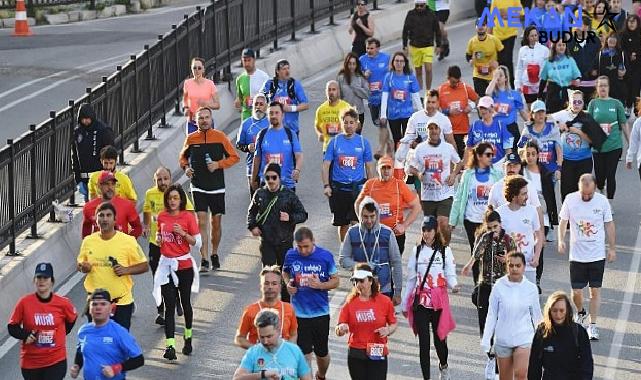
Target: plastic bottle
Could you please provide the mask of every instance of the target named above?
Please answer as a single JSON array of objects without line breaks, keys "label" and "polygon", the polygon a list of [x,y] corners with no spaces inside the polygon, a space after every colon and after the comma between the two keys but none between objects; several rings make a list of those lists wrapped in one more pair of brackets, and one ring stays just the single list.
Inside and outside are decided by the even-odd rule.
[{"label": "plastic bottle", "polygon": [[205,156],[205,161],[207,165],[213,162],[213,161],[209,153],[206,153]]}]

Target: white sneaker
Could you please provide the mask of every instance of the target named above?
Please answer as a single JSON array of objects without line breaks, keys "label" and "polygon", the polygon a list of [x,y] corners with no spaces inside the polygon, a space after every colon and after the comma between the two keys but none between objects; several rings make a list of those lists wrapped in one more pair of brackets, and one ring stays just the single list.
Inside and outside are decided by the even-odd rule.
[{"label": "white sneaker", "polygon": [[575,324],[576,323],[581,325],[585,328],[588,329],[589,327],[589,315],[587,312],[584,314],[576,313],[574,317]]},{"label": "white sneaker", "polygon": [[546,237],[546,242],[551,242],[555,241],[555,230],[551,229],[549,229],[547,234]]},{"label": "white sneaker", "polygon": [[450,366],[447,366],[443,368],[440,367],[440,363],[439,365],[439,379],[442,380],[450,380],[449,367]]},{"label": "white sneaker", "polygon": [[599,334],[597,326],[594,324],[590,324],[587,329],[588,334],[591,341],[598,341],[600,337]]}]

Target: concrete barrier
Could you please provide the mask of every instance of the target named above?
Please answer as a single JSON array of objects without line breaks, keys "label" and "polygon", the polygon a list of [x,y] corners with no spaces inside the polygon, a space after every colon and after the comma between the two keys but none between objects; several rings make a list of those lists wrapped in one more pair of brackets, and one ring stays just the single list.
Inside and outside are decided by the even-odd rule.
[{"label": "concrete barrier", "polygon": [[[18,257],[4,258],[0,259],[0,308],[0,320],[7,321],[14,305],[21,296],[33,290],[32,280],[36,263],[45,261],[53,264],[58,286],[75,273],[75,263],[80,243],[81,211],[78,207],[74,212],[74,220],[68,224],[50,223],[42,220],[37,227],[43,238],[39,240],[26,240],[22,235],[17,242],[17,249],[23,254]],[[316,35],[298,34],[303,40],[293,43],[283,43],[280,50],[268,55],[263,54],[257,65],[271,75],[278,59],[287,58],[291,65],[293,77],[306,78],[328,67],[335,66],[344,56],[351,46],[350,38],[347,32],[347,19],[342,15],[336,19],[340,25],[336,27],[319,27],[321,33]],[[175,179],[183,175],[178,165],[177,158],[184,140],[184,118],[168,117],[168,122],[173,124],[173,128],[154,128],[154,134],[157,140],[141,140],[140,145],[144,153],[127,153],[125,157],[128,165],[119,169],[127,173],[135,185],[139,199],[138,206],[140,211],[146,189],[152,186],[153,174],[159,165],[169,167]],[[407,11],[411,6],[408,2],[399,5],[383,4],[384,10],[372,13],[376,20],[376,35],[383,43],[400,38],[404,18]],[[223,110],[214,111],[215,128],[230,131],[239,125],[239,114],[232,107],[234,95],[224,82],[217,85]],[[456,1],[452,5],[451,20],[457,20],[474,15],[473,2]],[[7,337],[6,329],[1,329],[0,338]],[[260,51],[267,52],[267,48]]]}]

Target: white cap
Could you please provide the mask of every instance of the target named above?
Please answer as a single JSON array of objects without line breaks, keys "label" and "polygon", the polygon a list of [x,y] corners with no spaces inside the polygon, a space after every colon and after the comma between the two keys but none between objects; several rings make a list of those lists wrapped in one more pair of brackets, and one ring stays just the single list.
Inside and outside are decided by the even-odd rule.
[{"label": "white cap", "polygon": [[425,4],[428,2],[425,0],[415,0],[415,4]]},{"label": "white cap", "polygon": [[360,280],[370,277],[368,278],[372,278],[373,276],[372,272],[364,270],[355,270],[352,277],[351,276],[350,280],[356,280],[356,279]]},{"label": "white cap", "polygon": [[489,109],[493,107],[494,106],[494,102],[492,98],[488,96],[483,96],[485,97],[480,98],[478,102],[478,107],[486,108]]}]

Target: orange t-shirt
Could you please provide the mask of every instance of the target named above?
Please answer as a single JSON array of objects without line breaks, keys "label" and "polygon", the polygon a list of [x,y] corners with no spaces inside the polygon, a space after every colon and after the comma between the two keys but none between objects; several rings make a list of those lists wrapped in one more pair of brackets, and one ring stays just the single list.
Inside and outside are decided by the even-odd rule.
[{"label": "orange t-shirt", "polygon": [[[269,307],[260,301],[255,303],[248,305],[244,310],[238,330],[238,335],[244,336],[248,336],[248,341],[252,344],[256,344],[258,341],[258,335],[256,327],[254,325],[254,320],[257,314],[264,308],[268,308]],[[278,311],[280,320],[282,324],[281,329],[281,335],[283,339],[288,340],[291,336],[297,332],[298,325],[294,309],[293,309],[292,305],[286,302],[278,301],[272,308]]]},{"label": "orange t-shirt", "polygon": [[[438,88],[439,96],[439,105],[442,110],[446,110],[459,109],[457,110],[462,111],[468,106],[469,100],[477,102],[479,98],[479,96],[472,87],[462,82],[461,82],[453,89],[447,81]],[[466,134],[469,129],[469,118],[467,113],[462,112],[456,115],[447,115],[451,122],[454,135],[455,134]]]},{"label": "orange t-shirt", "polygon": [[200,101],[209,102],[214,97],[217,92],[217,88],[213,81],[205,78],[203,83],[198,84],[194,78],[185,80],[183,90],[185,95],[184,98],[184,105],[189,108],[189,118],[192,120],[196,112],[200,107]]},{"label": "orange t-shirt", "polygon": [[370,196],[378,203],[380,210],[380,222],[385,225],[393,229],[398,224],[403,222],[404,218],[403,210],[418,196],[411,191],[404,181],[392,178],[388,181],[383,181],[377,178],[367,180],[363,187],[361,195]]},{"label": "orange t-shirt", "polygon": [[338,323],[346,323],[349,327],[349,334],[348,347],[358,349],[367,349],[368,344],[387,344],[387,337],[381,337],[375,330],[382,327],[397,323],[394,307],[390,298],[379,293],[373,298],[363,301],[357,296],[345,304],[340,311]]}]

